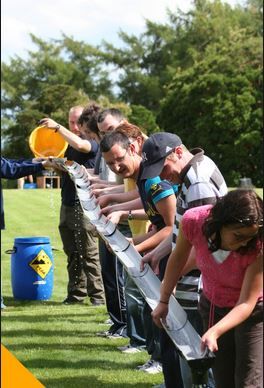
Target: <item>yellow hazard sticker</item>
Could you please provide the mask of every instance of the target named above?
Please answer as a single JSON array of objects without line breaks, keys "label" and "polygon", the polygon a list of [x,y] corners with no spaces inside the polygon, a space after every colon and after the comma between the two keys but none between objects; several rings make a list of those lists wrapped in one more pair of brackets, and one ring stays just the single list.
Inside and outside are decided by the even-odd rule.
[{"label": "yellow hazard sticker", "polygon": [[52,263],[49,257],[42,248],[38,254],[29,264],[32,269],[43,279],[46,277],[50,270],[52,266]]}]

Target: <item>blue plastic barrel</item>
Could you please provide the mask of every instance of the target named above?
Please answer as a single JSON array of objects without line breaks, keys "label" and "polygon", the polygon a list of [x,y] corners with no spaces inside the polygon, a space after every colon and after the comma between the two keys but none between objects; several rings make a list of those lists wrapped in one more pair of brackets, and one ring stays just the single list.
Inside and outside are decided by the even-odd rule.
[{"label": "blue plastic barrel", "polygon": [[37,189],[37,184],[35,183],[24,183],[23,188],[26,189]]},{"label": "blue plastic barrel", "polygon": [[15,299],[26,300],[47,300],[51,297],[53,288],[53,275],[54,269],[52,251],[49,237],[19,237],[14,239],[14,247],[12,251],[11,262],[11,279],[13,295]]}]

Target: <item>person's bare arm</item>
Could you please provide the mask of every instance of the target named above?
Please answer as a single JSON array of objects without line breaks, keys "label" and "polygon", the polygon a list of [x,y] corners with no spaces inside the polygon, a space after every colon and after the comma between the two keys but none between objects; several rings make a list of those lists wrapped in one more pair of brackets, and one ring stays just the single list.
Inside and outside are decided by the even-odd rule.
[{"label": "person's bare arm", "polygon": [[152,316],[155,323],[158,327],[162,328],[161,320],[166,323],[166,319],[168,312],[168,307],[169,299],[183,271],[183,269],[186,264],[191,251],[192,246],[191,244],[184,235],[180,224],[179,233],[177,239],[177,243],[175,248],[172,252],[168,260],[163,281],[161,286],[160,295],[160,301],[156,308],[152,311]]},{"label": "person's bare arm", "polygon": [[105,207],[101,209],[101,213],[105,215],[107,215],[115,211],[123,210],[127,212],[127,217],[128,215],[130,210],[144,209],[140,198],[136,198],[136,199],[126,202],[114,205],[108,206]]},{"label": "person's bare arm", "polygon": [[67,129],[55,121],[49,118],[44,118],[39,121],[41,125],[54,130],[58,132],[72,147],[78,151],[86,153],[90,152],[92,147],[90,141],[86,139],[83,139],[78,136]]},{"label": "person's bare arm", "polygon": [[[160,230],[144,241],[135,246],[137,250],[141,253],[150,250],[154,248],[162,241],[168,237],[172,232],[173,227],[176,208],[176,199],[175,195],[171,195],[162,199],[155,205],[159,213],[162,217],[166,226]],[[161,256],[157,261],[149,263],[151,266],[154,272],[158,273],[158,269],[159,261],[165,256]]]},{"label": "person's bare arm", "polygon": [[[129,192],[124,192],[124,185],[122,185],[122,192],[114,190],[109,190],[112,192],[109,192],[104,195],[99,195],[97,201],[102,208],[103,208],[109,205],[107,204],[116,203],[122,203],[134,200],[135,199],[139,198],[138,192],[137,190],[127,191]],[[94,189],[93,189],[93,193],[97,196]]]}]

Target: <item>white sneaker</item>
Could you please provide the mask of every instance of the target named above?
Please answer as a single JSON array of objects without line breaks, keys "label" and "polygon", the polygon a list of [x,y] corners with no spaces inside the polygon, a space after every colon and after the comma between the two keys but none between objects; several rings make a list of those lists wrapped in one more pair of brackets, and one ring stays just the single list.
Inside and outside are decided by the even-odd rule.
[{"label": "white sneaker", "polygon": [[103,331],[101,332],[97,332],[96,334],[97,336],[106,338],[111,339],[123,339],[124,337],[117,333],[113,333],[109,331]]},{"label": "white sneaker", "polygon": [[157,374],[162,372],[162,367],[161,363],[158,362],[153,360],[149,360],[149,361],[144,364],[144,365],[137,367],[138,370],[151,374]]},{"label": "white sneaker", "polygon": [[107,321],[101,322],[98,324],[100,325],[107,325],[111,326],[113,323],[113,322],[110,318],[106,320]]},{"label": "white sneaker", "polygon": [[128,354],[133,354],[138,353],[142,351],[143,350],[137,347],[134,347],[130,345],[125,345],[127,346],[121,346],[116,348],[119,350],[123,353]]},{"label": "white sneaker", "polygon": [[148,360],[145,364],[137,366],[136,369],[139,370],[143,370],[151,366],[152,366],[152,365],[154,361],[155,360],[150,360],[152,359]]},{"label": "white sneaker", "polygon": [[97,331],[96,336],[103,337],[107,338],[111,333],[108,331],[100,331],[102,332],[98,332]]},{"label": "white sneaker", "polygon": [[117,333],[111,333],[106,337],[109,339],[123,339],[126,338],[121,335]]}]

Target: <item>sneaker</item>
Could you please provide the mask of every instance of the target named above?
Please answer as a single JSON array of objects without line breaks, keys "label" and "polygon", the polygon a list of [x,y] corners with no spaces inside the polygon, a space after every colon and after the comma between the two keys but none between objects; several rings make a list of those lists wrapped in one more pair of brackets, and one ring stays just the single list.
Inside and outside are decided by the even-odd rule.
[{"label": "sneaker", "polygon": [[152,388],[166,388],[165,382],[157,385],[152,386]]},{"label": "sneaker", "polygon": [[151,359],[151,360],[148,361],[143,365],[137,367],[137,370],[145,372],[151,374],[157,374],[162,372],[162,367],[161,363],[158,362]]},{"label": "sneaker", "polygon": [[97,331],[96,336],[103,337],[107,338],[111,333],[108,331],[100,331],[102,332],[98,332]]},{"label": "sneaker", "polygon": [[149,367],[143,370],[145,372],[151,374],[155,374],[162,373],[162,364],[156,361],[154,361],[152,365],[152,366]]},{"label": "sneaker", "polygon": [[105,305],[105,302],[103,301],[97,300],[93,300],[92,302],[91,300],[91,305],[95,307],[101,306]]},{"label": "sneaker", "polygon": [[111,339],[121,339],[125,338],[121,335],[120,334],[111,332],[108,330],[109,331],[104,331],[96,333],[97,336],[106,338]]},{"label": "sneaker", "polygon": [[113,322],[110,318],[108,319],[104,322],[100,322],[99,325],[107,325],[112,326],[113,324]]},{"label": "sneaker", "polygon": [[107,338],[112,339],[123,339],[125,338],[121,335],[117,333],[113,333],[109,335],[108,334]]},{"label": "sneaker", "polygon": [[136,369],[138,370],[142,370],[147,368],[151,366],[152,366],[153,360],[151,359],[149,360],[145,363],[145,364],[137,366]]},{"label": "sneaker", "polygon": [[72,297],[67,297],[62,303],[66,305],[76,304],[80,304],[83,303],[83,300],[79,300]]},{"label": "sneaker", "polygon": [[127,346],[121,346],[116,348],[119,350],[123,353],[128,354],[133,354],[137,353],[142,352],[142,349],[138,347],[136,347],[129,345],[125,345]]}]

